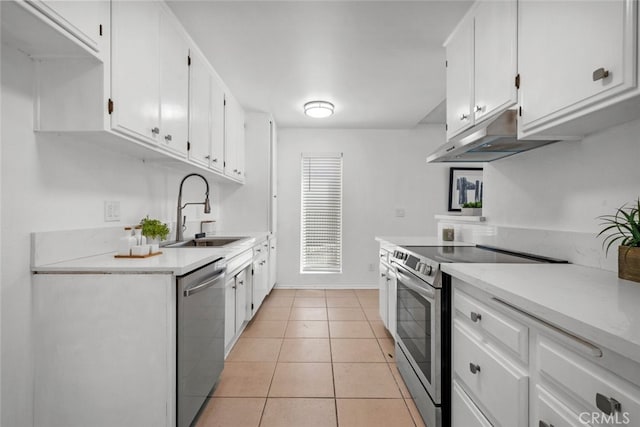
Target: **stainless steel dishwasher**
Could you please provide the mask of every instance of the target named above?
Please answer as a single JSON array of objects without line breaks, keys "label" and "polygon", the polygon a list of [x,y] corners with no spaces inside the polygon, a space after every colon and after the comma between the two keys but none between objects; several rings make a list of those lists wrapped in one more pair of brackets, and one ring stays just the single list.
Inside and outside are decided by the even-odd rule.
[{"label": "stainless steel dishwasher", "polygon": [[222,258],[183,276],[177,277],[177,427],[189,427],[207,398],[223,370],[224,364],[225,281],[226,261]]}]

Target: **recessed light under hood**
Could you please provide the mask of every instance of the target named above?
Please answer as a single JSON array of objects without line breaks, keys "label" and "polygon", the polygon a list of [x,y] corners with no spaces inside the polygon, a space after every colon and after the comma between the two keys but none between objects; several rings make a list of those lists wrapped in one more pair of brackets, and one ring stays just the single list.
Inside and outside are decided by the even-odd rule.
[{"label": "recessed light under hood", "polygon": [[523,140],[517,139],[517,110],[507,110],[495,118],[474,127],[441,146],[427,157],[427,163],[446,162],[488,162],[555,142],[558,140]]}]

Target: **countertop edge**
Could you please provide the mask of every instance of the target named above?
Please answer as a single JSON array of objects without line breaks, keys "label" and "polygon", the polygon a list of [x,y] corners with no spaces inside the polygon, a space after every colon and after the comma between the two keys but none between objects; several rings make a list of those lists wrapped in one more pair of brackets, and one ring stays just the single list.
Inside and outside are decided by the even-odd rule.
[{"label": "countertop edge", "polygon": [[[455,277],[514,306],[522,311],[560,328],[573,333],[593,343],[604,347],[640,364],[640,343],[635,343],[596,326],[567,315],[530,299],[504,289],[465,271],[461,271],[455,263],[441,264],[442,271]],[[582,268],[586,270],[600,270],[590,267],[570,265],[574,268]],[[463,264],[468,268],[469,264]]]}]

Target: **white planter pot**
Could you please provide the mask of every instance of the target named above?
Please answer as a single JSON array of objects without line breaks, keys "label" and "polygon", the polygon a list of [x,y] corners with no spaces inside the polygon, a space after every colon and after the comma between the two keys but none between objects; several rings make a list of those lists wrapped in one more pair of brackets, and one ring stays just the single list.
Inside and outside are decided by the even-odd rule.
[{"label": "white planter pot", "polygon": [[461,208],[461,214],[464,216],[482,216],[482,208]]}]

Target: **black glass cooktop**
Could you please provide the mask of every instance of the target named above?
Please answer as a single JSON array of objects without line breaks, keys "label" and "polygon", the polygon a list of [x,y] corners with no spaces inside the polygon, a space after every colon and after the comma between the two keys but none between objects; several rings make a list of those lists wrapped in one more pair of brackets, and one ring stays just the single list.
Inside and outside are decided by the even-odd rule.
[{"label": "black glass cooktop", "polygon": [[403,246],[408,250],[427,259],[441,263],[449,262],[456,263],[565,263],[568,261],[559,260],[526,253],[515,252],[493,247],[477,245],[477,246]]}]

